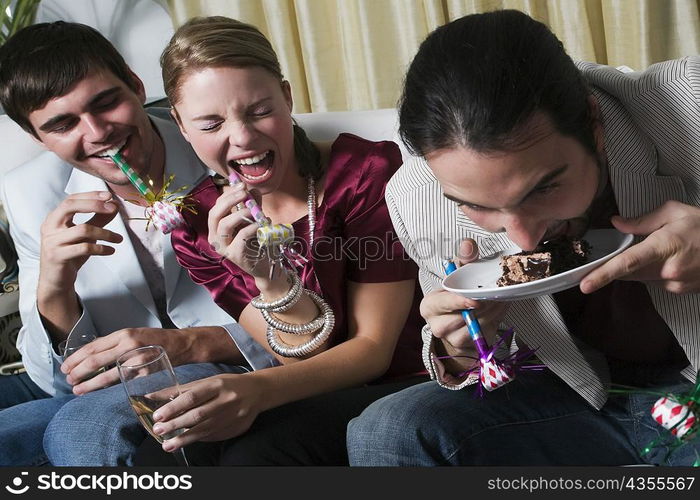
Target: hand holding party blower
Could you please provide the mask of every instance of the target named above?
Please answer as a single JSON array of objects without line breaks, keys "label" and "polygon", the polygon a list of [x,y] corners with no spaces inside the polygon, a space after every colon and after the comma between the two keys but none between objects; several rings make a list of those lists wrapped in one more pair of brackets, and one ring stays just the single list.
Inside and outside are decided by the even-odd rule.
[{"label": "hand holding party blower", "polygon": [[174,178],[172,174],[158,193],[154,193],[151,189],[128,164],[119,153],[119,149],[115,147],[106,152],[111,159],[129,179],[132,184],[149,204],[145,211],[146,219],[149,223],[153,223],[165,235],[184,224],[184,219],[180,211],[185,208],[193,212],[195,211],[185,203],[186,195],[176,196],[177,193],[184,190],[185,186],[172,193],[166,190]]},{"label": "hand holding party blower", "polygon": [[[513,329],[504,332],[494,346],[490,348],[482,333],[478,320],[472,311],[465,309],[460,312],[467,326],[470,337],[474,344],[479,356],[479,365],[459,375],[464,376],[477,370],[480,383],[478,394],[483,397],[482,388],[492,391],[506,384],[514,379],[516,371],[525,369],[538,370],[544,369],[544,365],[529,365],[525,366],[521,364],[535,352],[531,349],[519,350],[503,359],[496,358],[495,354],[502,343],[509,343],[513,335]],[[450,260],[444,260],[443,266],[447,275],[453,273],[457,268],[454,262]]]},{"label": "hand holding party blower", "polygon": [[[300,261],[309,262],[306,258],[294,250],[291,246],[295,236],[292,224],[272,224],[255,200],[249,195],[244,204],[249,209],[254,220],[259,225],[256,235],[259,248],[258,259],[260,259],[265,252],[272,264],[270,268],[270,277],[271,279],[278,264],[282,269],[285,263],[291,267],[301,265]],[[232,172],[229,176],[229,184],[232,186],[243,182],[236,172]]]}]

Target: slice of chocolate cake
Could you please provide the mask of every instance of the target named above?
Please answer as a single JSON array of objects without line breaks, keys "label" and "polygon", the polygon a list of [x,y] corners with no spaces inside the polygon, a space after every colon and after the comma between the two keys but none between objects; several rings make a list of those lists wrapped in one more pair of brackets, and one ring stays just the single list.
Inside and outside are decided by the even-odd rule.
[{"label": "slice of chocolate cake", "polygon": [[532,252],[522,252],[515,254],[501,257],[500,265],[502,270],[502,275],[496,282],[497,286],[505,286],[534,281],[572,269],[585,263],[590,253],[590,244],[585,240],[572,240],[564,237],[560,237],[540,244]]}]

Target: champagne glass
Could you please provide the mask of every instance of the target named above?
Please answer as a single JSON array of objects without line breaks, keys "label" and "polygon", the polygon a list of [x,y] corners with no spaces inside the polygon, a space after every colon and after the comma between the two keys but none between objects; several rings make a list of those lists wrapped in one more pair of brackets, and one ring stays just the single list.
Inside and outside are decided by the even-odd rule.
[{"label": "champagne glass", "polygon": [[[86,345],[97,339],[96,335],[89,333],[78,334],[71,335],[65,340],[59,343],[57,347],[59,355],[61,356],[63,361],[64,361],[81,348]],[[88,380],[99,374],[104,372],[107,368],[101,367],[94,372],[84,377],[82,381]]]},{"label": "champagne glass", "polygon": [[[180,394],[178,382],[167,354],[161,345],[150,345],[133,349],[122,354],[117,361],[118,372],[123,385],[126,391],[129,402],[137,417],[148,433],[160,443],[185,431],[187,429],[179,429],[171,433],[160,436],[153,433],[153,413],[159,408],[175,398]],[[189,466],[183,447],[178,452],[174,452],[174,456],[181,465]]]}]

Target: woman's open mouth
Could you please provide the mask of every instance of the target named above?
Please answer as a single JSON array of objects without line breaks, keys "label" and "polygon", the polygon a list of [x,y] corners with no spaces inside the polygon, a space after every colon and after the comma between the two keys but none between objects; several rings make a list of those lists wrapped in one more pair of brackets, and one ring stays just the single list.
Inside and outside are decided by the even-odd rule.
[{"label": "woman's open mouth", "polygon": [[274,152],[269,150],[260,154],[246,158],[228,162],[229,167],[239,173],[241,177],[246,184],[259,184],[267,181],[273,174]]}]

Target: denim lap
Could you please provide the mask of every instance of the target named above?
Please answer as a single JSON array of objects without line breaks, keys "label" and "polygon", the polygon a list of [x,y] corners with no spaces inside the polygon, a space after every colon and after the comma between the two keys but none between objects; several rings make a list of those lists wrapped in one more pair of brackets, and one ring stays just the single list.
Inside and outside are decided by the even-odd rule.
[{"label": "denim lap", "polygon": [[[651,418],[649,411],[655,399],[646,395],[626,395],[613,397],[599,413],[549,371],[518,374],[514,381],[492,392],[486,392],[483,398],[475,397],[473,387],[460,391],[445,390],[432,381],[412,387],[373,403],[348,425],[348,450],[351,465],[388,466],[477,465],[618,465],[643,463],[639,452],[661,429]],[[658,461],[660,457],[650,456],[647,460]],[[678,387],[690,387],[689,383]]]},{"label": "denim lap", "polygon": [[25,372],[21,374],[4,376],[0,376],[0,410],[30,401],[51,397],[38,387]]},{"label": "denim lap", "polygon": [[[126,466],[133,465],[132,455],[148,435],[136,417],[128,402],[125,390],[120,384],[77,397],[60,409],[48,426],[44,435],[44,447],[46,454],[53,465],[60,466]],[[206,377],[223,373],[240,373],[248,370],[244,367],[207,363],[201,363],[174,367],[179,382],[183,384]]]},{"label": "denim lap", "polygon": [[25,402],[0,411],[0,466],[32,466],[47,465],[48,461],[42,445],[42,440],[46,427],[59,409],[76,396],[70,395],[61,395],[63,396],[51,397]]},{"label": "denim lap", "polygon": [[47,464],[47,460],[41,444],[44,429],[54,414],[69,398],[62,400],[52,398],[31,381],[27,373],[16,375],[0,376],[0,466],[35,466]]}]

